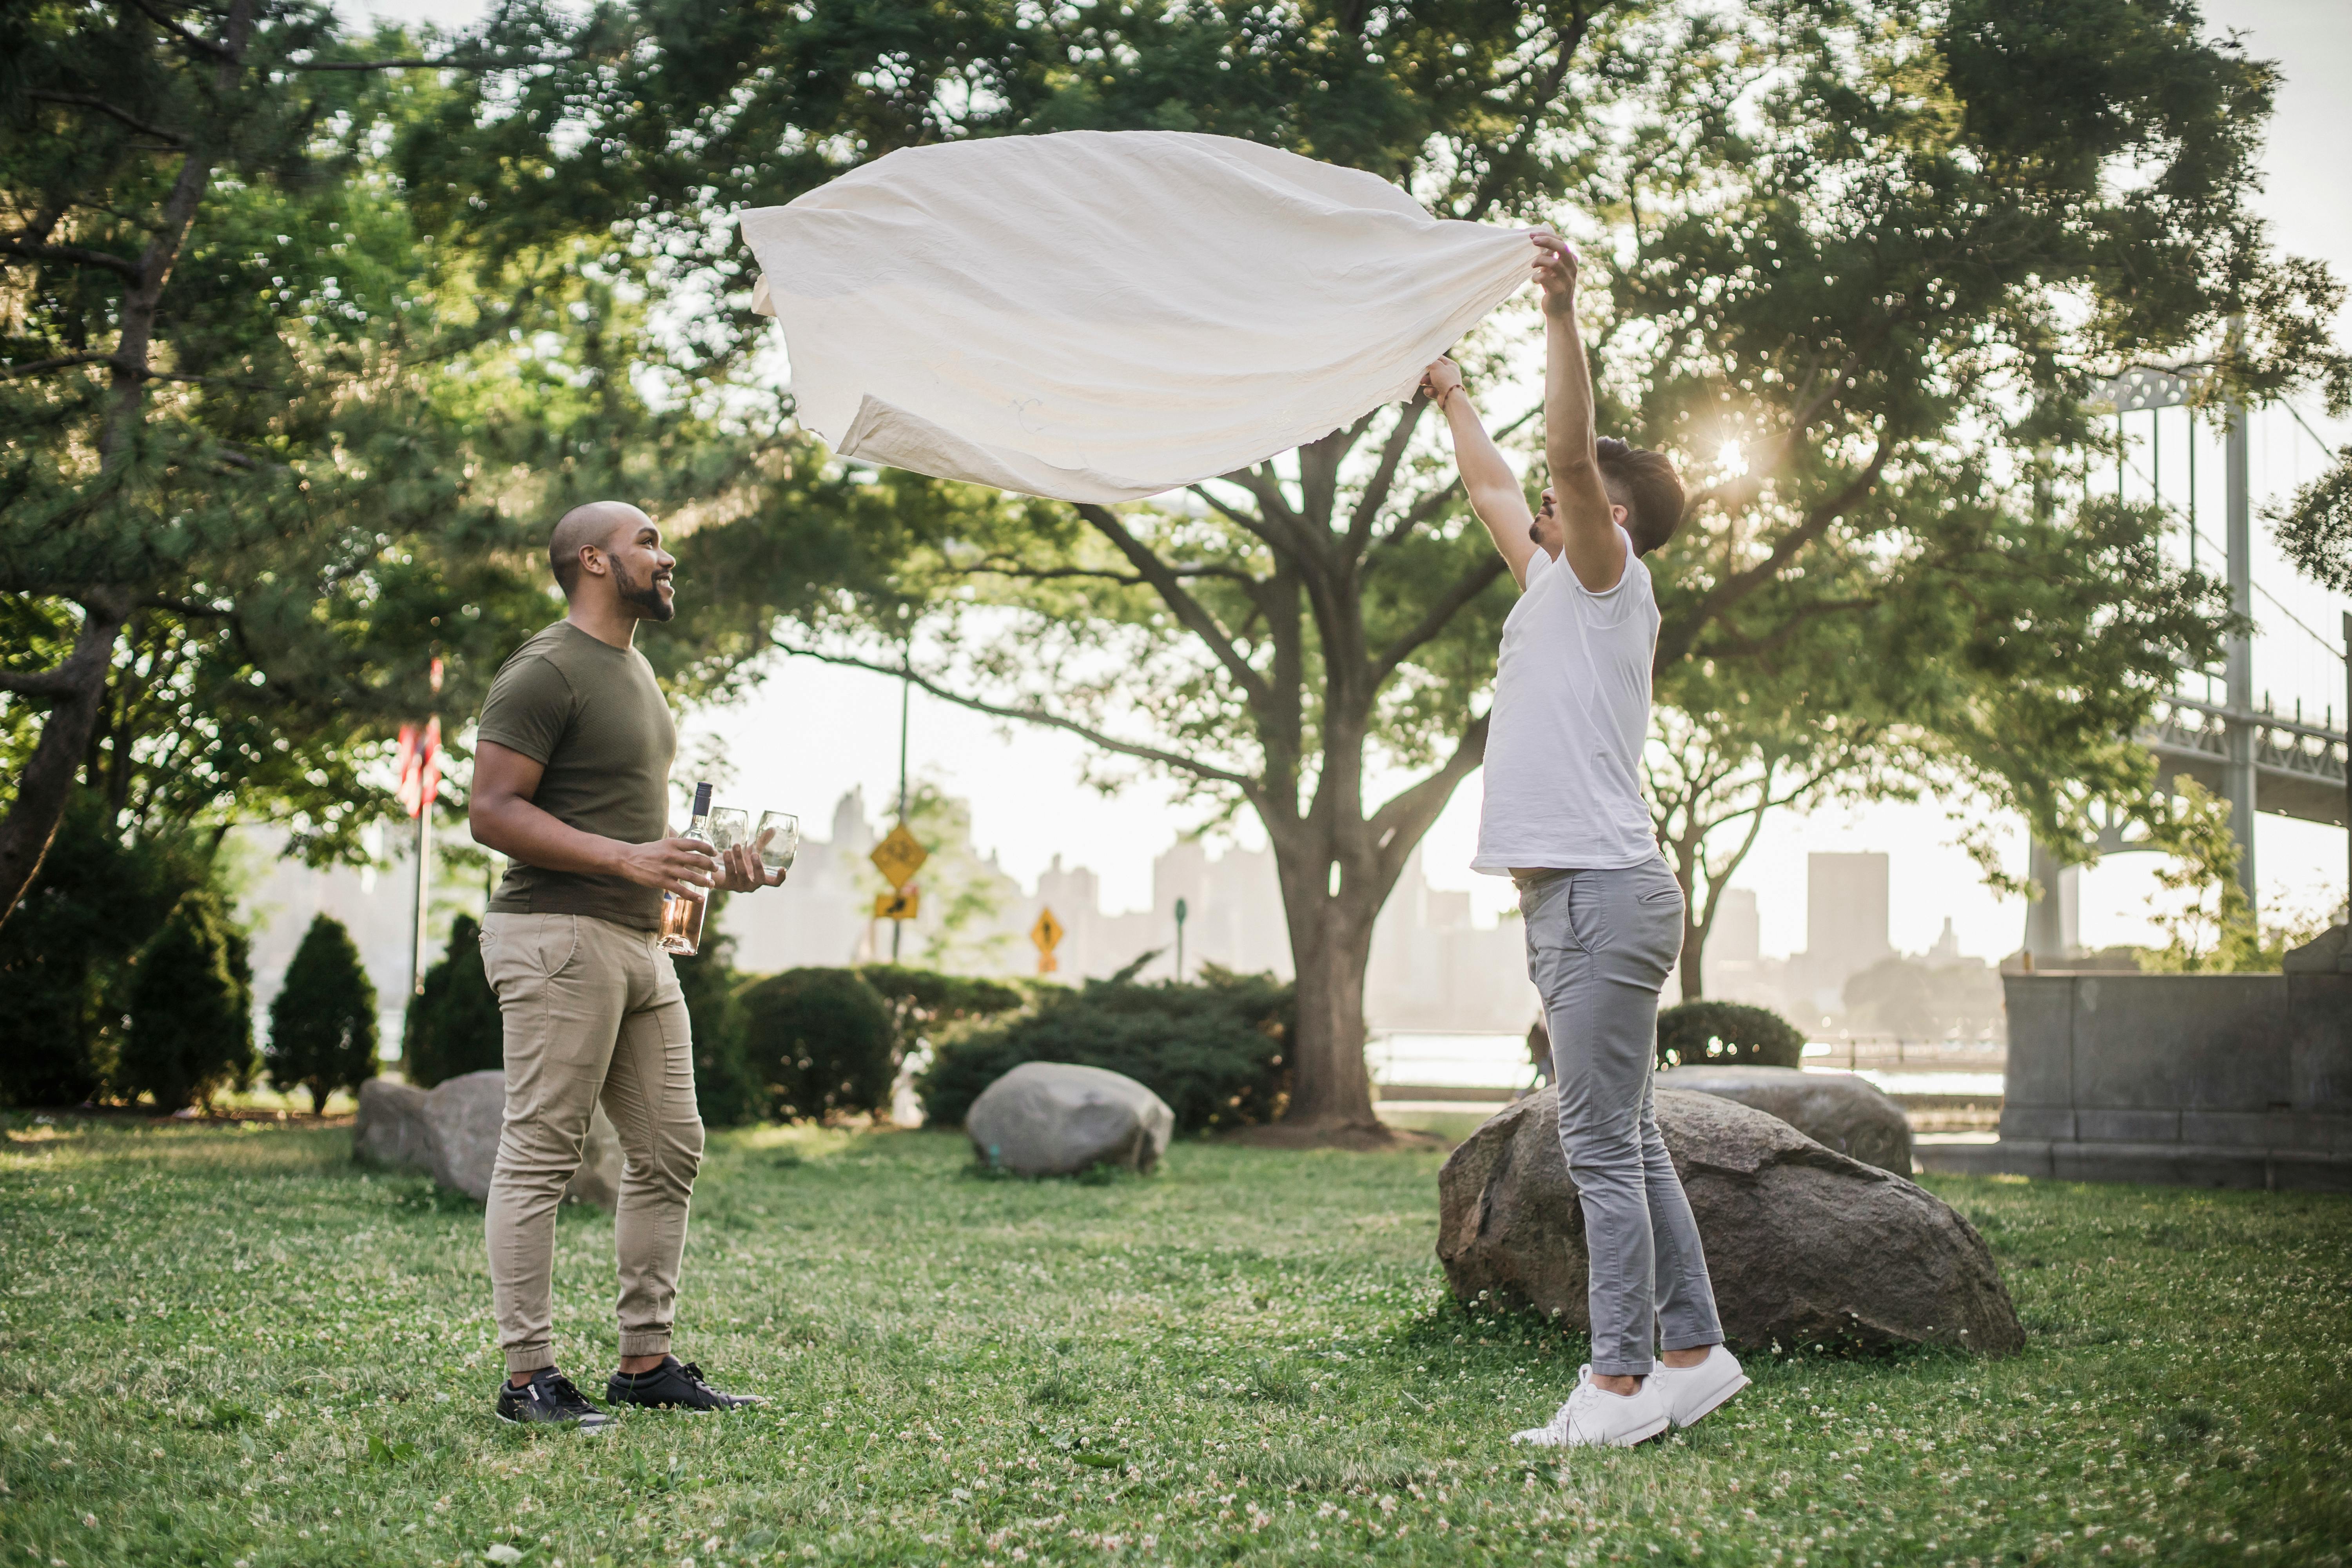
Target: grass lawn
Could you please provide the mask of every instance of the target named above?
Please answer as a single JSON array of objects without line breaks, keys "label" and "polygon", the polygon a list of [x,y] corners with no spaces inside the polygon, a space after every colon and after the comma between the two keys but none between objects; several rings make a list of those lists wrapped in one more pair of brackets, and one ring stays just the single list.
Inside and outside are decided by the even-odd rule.
[{"label": "grass lawn", "polygon": [[[1569,1386],[1585,1345],[1524,1320],[1468,1318],[1447,1303],[1433,1258],[1435,1154],[1293,1153],[1181,1143],[1153,1178],[1034,1184],[978,1177],[954,1135],[772,1130],[716,1137],[697,1197],[678,1347],[723,1384],[772,1394],[766,1411],[720,1418],[633,1413],[605,1439],[504,1429],[488,1413],[498,1372],[477,1206],[351,1166],[346,1131],[292,1126],[37,1124],[15,1116],[0,1163],[0,1564],[567,1564],[1245,1563],[2341,1563],[2352,1540],[2352,1199],[1931,1178],[1988,1236],[2032,1337],[2025,1354],[1999,1364],[1939,1353],[1749,1360],[1757,1385],[1690,1435],[1561,1464],[1510,1449],[1507,1432],[1544,1420]],[[575,1209],[560,1229],[559,1353],[593,1395],[612,1364],[610,1222]]]}]

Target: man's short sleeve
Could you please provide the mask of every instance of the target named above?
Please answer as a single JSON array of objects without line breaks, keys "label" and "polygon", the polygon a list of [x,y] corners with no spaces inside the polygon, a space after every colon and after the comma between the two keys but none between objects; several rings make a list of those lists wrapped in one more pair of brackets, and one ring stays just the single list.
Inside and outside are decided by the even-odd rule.
[{"label": "man's short sleeve", "polygon": [[550,762],[573,715],[574,698],[569,682],[552,661],[534,652],[509,661],[496,676],[478,721],[478,740],[494,742],[526,756],[543,766]]}]

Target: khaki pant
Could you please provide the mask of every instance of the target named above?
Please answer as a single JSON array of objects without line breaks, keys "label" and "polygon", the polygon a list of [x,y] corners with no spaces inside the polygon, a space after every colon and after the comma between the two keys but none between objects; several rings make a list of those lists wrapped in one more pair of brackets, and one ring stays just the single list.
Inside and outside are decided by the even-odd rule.
[{"label": "khaki pant", "polygon": [[552,1366],[552,1274],[557,1205],[580,1161],[593,1109],[600,1097],[625,1154],[615,1222],[619,1280],[620,1355],[651,1355],[668,1350],[691,1189],[705,1143],[696,1103],[688,1011],[668,955],[657,948],[655,934],[584,915],[491,913],[484,921],[481,940],[487,975],[504,1016],[505,1118],[488,1203],[487,1238],[497,1327],[510,1373]]}]

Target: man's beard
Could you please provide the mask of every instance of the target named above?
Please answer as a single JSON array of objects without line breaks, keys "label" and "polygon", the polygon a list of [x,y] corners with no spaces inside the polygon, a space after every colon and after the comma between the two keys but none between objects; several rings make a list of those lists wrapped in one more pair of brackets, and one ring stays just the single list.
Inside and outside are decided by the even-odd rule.
[{"label": "man's beard", "polygon": [[657,576],[650,574],[643,581],[633,581],[619,562],[614,563],[616,592],[620,603],[636,611],[639,619],[666,622],[673,618],[675,614],[674,601],[664,601]]}]

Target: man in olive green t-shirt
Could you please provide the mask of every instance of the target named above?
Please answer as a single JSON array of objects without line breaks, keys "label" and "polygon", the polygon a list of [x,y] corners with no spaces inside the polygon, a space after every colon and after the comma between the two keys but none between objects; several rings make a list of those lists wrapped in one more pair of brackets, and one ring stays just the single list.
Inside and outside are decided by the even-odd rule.
[{"label": "man in olive green t-shirt", "polygon": [[674,616],[673,566],[652,521],[632,505],[598,501],[568,512],[553,530],[550,562],[570,606],[567,617],[531,637],[499,668],[480,718],[470,816],[475,839],[510,859],[482,926],[485,968],[504,1016],[505,1114],[488,1206],[487,1235],[496,1319],[509,1374],[496,1403],[502,1419],[604,1428],[608,1419],[555,1368],[551,1286],[557,1204],[580,1163],[593,1111],[601,1100],[625,1152],[616,1216],[621,1361],[605,1391],[610,1403],[719,1410],[758,1400],[718,1392],[668,1352],[690,1193],[705,1142],[695,1100],[688,1013],[670,960],[656,941],[665,896],[705,896],[713,886],[745,892],[782,881],[745,847],[719,856],[709,844],[668,834],[668,772],[677,748],[673,721],[647,660],[633,646],[636,622]]}]

